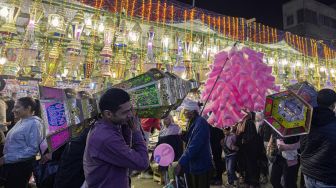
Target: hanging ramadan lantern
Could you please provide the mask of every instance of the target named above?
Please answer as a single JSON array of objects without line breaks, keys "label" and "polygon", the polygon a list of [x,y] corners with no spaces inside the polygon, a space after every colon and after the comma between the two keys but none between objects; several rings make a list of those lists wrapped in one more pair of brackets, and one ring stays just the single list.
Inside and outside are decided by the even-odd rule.
[{"label": "hanging ramadan lantern", "polygon": [[173,71],[170,69],[172,69],[171,65],[172,63],[171,58],[169,54],[169,49],[171,41],[169,40],[171,40],[168,32],[164,32],[166,33],[163,35],[161,43],[162,43],[162,52],[163,50],[161,61],[165,64],[166,68],[167,71],[169,72]]},{"label": "hanging ramadan lantern", "polygon": [[190,55],[192,44],[191,36],[190,34],[186,34],[185,40],[184,42],[184,46],[183,61],[186,62],[191,62],[191,53]]},{"label": "hanging ramadan lantern", "polygon": [[67,70],[67,74],[66,76],[69,80],[73,80],[73,79],[77,80],[80,74],[80,68],[82,64],[83,58],[82,53],[81,36],[83,32],[84,28],[84,15],[82,11],[78,11],[77,13],[71,22],[69,27],[69,31],[71,35],[71,40],[67,47],[66,52],[66,58],[67,62],[65,66]]},{"label": "hanging ramadan lantern", "polygon": [[47,60],[47,74],[45,79],[44,79],[42,84],[46,86],[55,86],[56,84],[56,79],[55,81],[57,70],[59,65],[61,50],[61,46],[60,39],[64,37],[65,33],[65,21],[63,15],[65,15],[64,11],[61,7],[55,14],[49,14],[48,19],[47,28],[47,32],[49,36],[49,37],[53,38],[53,44],[50,51],[49,52]]},{"label": "hanging ramadan lantern", "polygon": [[119,23],[119,27],[117,31],[117,36],[115,45],[116,49],[116,54],[115,61],[113,69],[112,78],[116,79],[117,80],[121,80],[123,79],[125,75],[126,65],[126,59],[124,55],[125,49],[125,48],[127,45],[126,41],[127,39],[127,33],[126,22],[123,18]]},{"label": "hanging ramadan lantern", "polygon": [[122,19],[119,24],[119,27],[117,31],[116,32],[116,39],[115,46],[119,48],[126,47],[127,45],[127,34],[126,21],[123,19]]},{"label": "hanging ramadan lantern", "polygon": [[[205,75],[209,70],[208,71],[208,66],[205,62],[201,61],[197,61],[199,62],[195,62],[194,65],[195,76],[198,81],[207,79],[206,78],[201,76]],[[199,37],[194,37],[193,44],[192,43],[192,48],[191,50],[194,57],[194,58],[199,59],[200,59],[201,54],[200,51],[201,53],[200,47],[201,49],[201,41]]]},{"label": "hanging ramadan lantern", "polygon": [[199,55],[200,55],[201,49],[200,51],[201,47],[201,39],[199,37],[195,37],[195,38],[192,44],[192,49],[190,50],[194,53],[192,54]]},{"label": "hanging ramadan lantern", "polygon": [[36,63],[38,52],[38,42],[36,41],[31,45],[27,42],[29,41],[24,40],[22,47],[17,51],[19,51],[18,55],[17,64],[18,64],[20,68],[19,73],[21,76],[28,77],[34,74],[35,73],[32,74],[33,67],[36,67]]},{"label": "hanging ramadan lantern", "polygon": [[286,58],[287,57],[283,57],[283,59],[280,59],[278,65],[278,83],[280,84],[284,84],[286,80],[286,76],[287,77],[285,69],[288,64],[288,62]]},{"label": "hanging ramadan lantern", "polygon": [[91,83],[91,79],[92,73],[94,69],[95,57],[95,53],[94,46],[97,41],[98,35],[99,24],[100,18],[98,14],[94,14],[91,19],[92,21],[92,29],[89,33],[90,44],[88,49],[87,52],[85,61],[84,66],[84,80],[81,84],[81,87],[84,88],[89,88],[89,87]]},{"label": "hanging ramadan lantern", "polygon": [[0,17],[3,22],[4,20],[4,24],[0,27],[0,33],[4,36],[9,37],[17,33],[16,25],[16,21],[21,9],[19,0],[8,0],[7,3],[0,3]]},{"label": "hanging ramadan lantern", "polygon": [[173,68],[174,73],[181,77],[181,78],[185,79],[186,77],[186,68],[184,63],[183,62],[183,43],[180,37],[176,34],[177,51],[176,58],[176,63],[174,67]]},{"label": "hanging ramadan lantern", "polygon": [[124,55],[124,51],[123,48],[117,48],[117,51],[115,59],[115,63],[114,70],[112,74],[112,78],[116,79],[116,80],[120,81],[125,77],[126,67],[126,59]]},{"label": "hanging ramadan lantern", "polygon": [[302,80],[304,80],[309,78],[309,67],[307,63],[305,65],[304,63],[303,70],[303,74],[300,74],[301,81]]},{"label": "hanging ramadan lantern", "polygon": [[325,69],[327,68],[322,67],[324,68],[325,76],[325,81],[324,88],[334,89],[333,85],[331,81],[330,74],[330,72]]},{"label": "hanging ramadan lantern", "polygon": [[[45,77],[47,66],[47,58],[49,51],[48,51],[47,32],[47,17],[42,17],[40,21],[39,22],[38,32],[41,37],[39,40],[35,40],[36,45],[38,50],[37,51],[38,53],[36,59],[35,64],[36,65],[31,68],[31,76],[37,78],[42,79],[44,75]],[[37,35],[36,31],[37,31],[35,27],[35,32]],[[41,75],[44,74],[43,76]]]},{"label": "hanging ramadan lantern", "polygon": [[[136,48],[140,48],[139,41],[142,35],[142,30],[138,22],[136,22],[129,34],[129,45],[133,48],[138,49]],[[139,57],[135,51],[134,50],[130,57],[130,63],[131,61],[130,70],[130,74],[127,74],[127,78],[130,77],[134,77],[138,74],[139,68]]]},{"label": "hanging ramadan lantern", "polygon": [[[39,68],[36,64],[38,52],[38,48],[39,44],[37,38],[35,37],[36,33],[40,31],[39,28],[39,24],[38,24],[42,18],[44,14],[43,9],[42,2],[41,0],[37,0],[32,3],[32,4],[29,11],[30,16],[28,24],[26,30],[25,38],[23,41],[22,47],[20,50],[20,58],[19,56],[21,70],[24,74],[24,76],[29,76],[28,73],[33,77],[37,74]],[[22,60],[24,60],[24,63],[22,63]]]},{"label": "hanging ramadan lantern", "polygon": [[144,66],[144,71],[147,71],[151,69],[152,68],[156,68],[156,63],[153,48],[154,42],[154,38],[155,34],[153,26],[152,25],[147,33],[148,40],[147,47],[147,54]]},{"label": "hanging ramadan lantern", "polygon": [[101,58],[101,65],[100,63],[101,69],[101,75],[104,76],[110,77],[112,76],[111,69],[112,57],[113,53],[112,50],[111,45],[113,38],[114,31],[113,24],[113,20],[110,18],[109,17],[106,21],[106,26],[104,32],[104,46],[100,54]]},{"label": "hanging ramadan lantern", "polygon": [[183,59],[186,69],[186,75],[187,73],[186,77],[188,78],[191,78],[192,77],[192,73],[191,56],[192,41],[192,37],[191,34],[187,34],[184,42],[184,54]]},{"label": "hanging ramadan lantern", "polygon": [[129,31],[128,37],[129,45],[134,48],[138,48],[140,47],[139,44],[139,40],[141,36],[142,32],[142,30],[138,22],[137,21],[130,32]]},{"label": "hanging ramadan lantern", "polygon": [[297,78],[296,73],[297,64],[296,63],[292,63],[290,67],[290,72],[291,70],[290,75],[291,79],[289,80],[289,84],[294,84],[298,82]]},{"label": "hanging ramadan lantern", "polygon": [[16,76],[19,69],[18,61],[19,57],[19,51],[21,47],[21,43],[17,36],[16,36],[9,42],[5,52],[6,59],[6,63],[3,68],[2,75]]},{"label": "hanging ramadan lantern", "polygon": [[136,76],[138,73],[138,66],[139,58],[137,54],[133,53],[130,58],[131,58],[131,65],[130,70],[131,74],[131,78]]},{"label": "hanging ramadan lantern", "polygon": [[65,34],[65,20],[63,15],[65,15],[63,8],[59,8],[61,9],[58,9],[57,13],[53,14],[49,14],[48,17],[47,30],[48,34],[52,37],[58,38],[58,39],[64,36]]},{"label": "hanging ramadan lantern", "polygon": [[29,22],[27,26],[27,41],[28,39],[29,43],[33,43],[36,41],[35,38],[35,32],[40,31],[39,28],[39,24],[38,24],[42,18],[44,14],[42,3],[42,0],[35,0],[31,6],[30,10],[29,11],[30,17]]},{"label": "hanging ramadan lantern", "polygon": [[[7,73],[9,70],[10,74],[16,74],[17,71],[10,70],[12,69],[14,65],[13,66],[9,65],[11,67],[7,67],[7,64],[9,61],[6,56],[6,54],[15,53],[13,52],[14,48],[10,46],[9,41],[11,40],[12,36],[16,34],[17,32],[16,26],[16,21],[21,9],[20,6],[20,1],[16,0],[9,0],[6,2],[1,2],[0,5],[0,20],[1,22],[0,33],[2,37],[0,37],[1,40],[0,43],[2,43],[0,54],[1,54],[0,59],[0,64],[1,68],[6,68]],[[10,48],[9,53],[7,49],[7,48]],[[16,41],[12,42],[10,43],[16,43],[14,42]],[[16,54],[14,55],[16,59]]]}]

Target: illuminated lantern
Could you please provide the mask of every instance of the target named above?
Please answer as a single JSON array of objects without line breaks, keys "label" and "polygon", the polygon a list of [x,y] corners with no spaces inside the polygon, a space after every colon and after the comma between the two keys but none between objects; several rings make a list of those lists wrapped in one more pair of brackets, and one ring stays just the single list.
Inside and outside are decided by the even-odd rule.
[{"label": "illuminated lantern", "polygon": [[6,36],[10,36],[17,33],[16,26],[16,21],[20,12],[21,8],[20,7],[20,1],[16,0],[10,0],[6,2],[8,3],[0,3],[0,16],[4,23],[0,28],[0,33]]},{"label": "illuminated lantern", "polygon": [[155,34],[153,26],[152,25],[147,33],[148,40],[147,47],[147,54],[144,66],[144,71],[147,71],[151,69],[156,67],[156,63],[153,48],[154,44],[154,40]]},{"label": "illuminated lantern", "polygon": [[101,65],[101,75],[111,77],[112,75],[111,69],[112,57],[113,53],[112,50],[111,45],[113,38],[114,31],[113,24],[113,20],[109,19],[106,21],[106,25],[104,33],[104,46],[100,54],[101,58],[101,62],[100,67]]},{"label": "illuminated lantern", "polygon": [[169,54],[169,49],[171,41],[171,39],[169,35],[170,34],[166,32],[163,36],[161,41],[162,45],[162,50],[163,52],[161,60],[166,66],[166,70],[169,71],[171,71],[171,66],[172,62],[171,58]]},{"label": "illuminated lantern", "polygon": [[67,75],[68,79],[76,79],[76,77],[79,77],[79,71],[82,64],[83,58],[82,53],[81,36],[83,32],[84,28],[84,15],[82,11],[78,11],[77,13],[71,22],[70,25],[69,31],[71,35],[71,41],[68,45],[66,51],[66,59],[67,61],[66,68],[68,71]]},{"label": "illuminated lantern", "polygon": [[128,36],[130,45],[135,48],[139,48],[139,40],[141,36],[142,30],[139,24],[140,23],[135,23],[135,24],[132,29],[129,33]]},{"label": "illuminated lantern", "polygon": [[49,14],[48,18],[47,27],[47,33],[50,37],[55,38],[55,39],[52,46],[50,51],[49,51],[47,63],[47,77],[43,80],[42,85],[49,86],[55,86],[56,84],[56,79],[55,81],[57,70],[59,65],[59,61],[61,50],[61,44],[59,39],[65,36],[65,21],[63,16],[61,15],[65,15],[64,11],[63,9],[59,9],[56,14]]},{"label": "illuminated lantern", "polygon": [[173,72],[179,76],[184,79],[186,78],[186,68],[184,63],[183,62],[183,43],[179,36],[177,34],[176,36],[177,50],[176,59],[176,63],[174,67],[173,68]]}]

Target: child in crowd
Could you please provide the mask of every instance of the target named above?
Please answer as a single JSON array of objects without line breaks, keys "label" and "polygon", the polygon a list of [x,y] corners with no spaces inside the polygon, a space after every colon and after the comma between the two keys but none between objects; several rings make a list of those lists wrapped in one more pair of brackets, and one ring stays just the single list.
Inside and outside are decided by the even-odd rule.
[{"label": "child in crowd", "polygon": [[228,179],[228,183],[227,187],[233,187],[235,186],[235,182],[237,179],[235,172],[236,172],[236,164],[238,147],[236,145],[236,137],[235,133],[231,132],[231,128],[229,127],[228,127],[224,129],[224,133],[225,137],[222,143],[223,149],[224,150],[226,166]]}]

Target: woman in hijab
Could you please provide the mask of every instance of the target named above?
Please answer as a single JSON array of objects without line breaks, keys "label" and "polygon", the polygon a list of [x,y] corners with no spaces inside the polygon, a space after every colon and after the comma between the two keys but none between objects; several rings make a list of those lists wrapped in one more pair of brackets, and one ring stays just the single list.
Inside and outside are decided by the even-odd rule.
[{"label": "woman in hijab", "polygon": [[160,131],[159,135],[159,139],[166,136],[173,135],[179,135],[181,130],[179,126],[175,124],[173,119],[172,115],[169,114],[167,117],[162,120],[164,126],[162,130]]},{"label": "woman in hijab", "polygon": [[[159,137],[157,145],[159,145],[163,143],[169,144],[174,150],[175,156],[173,161],[177,161],[181,156],[183,152],[183,142],[180,136],[181,130],[179,126],[175,124],[172,116],[168,115],[167,117],[162,120],[163,125],[164,125],[159,134]],[[161,172],[164,179],[164,184],[167,185],[170,181],[168,175],[168,167],[161,167],[160,165],[159,169]]]},{"label": "woman in hijab", "polygon": [[253,188],[259,186],[260,172],[259,161],[263,153],[263,143],[260,137],[257,133],[256,127],[254,122],[255,120],[255,113],[250,111],[244,119],[241,124],[238,125],[237,130],[237,146],[240,148],[238,152],[238,164],[239,170],[241,174],[244,179],[244,182],[248,188]]}]

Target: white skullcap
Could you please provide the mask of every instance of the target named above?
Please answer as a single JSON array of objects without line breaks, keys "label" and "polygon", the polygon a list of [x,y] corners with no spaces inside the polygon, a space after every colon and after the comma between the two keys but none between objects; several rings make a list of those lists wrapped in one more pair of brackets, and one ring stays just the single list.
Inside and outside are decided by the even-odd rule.
[{"label": "white skullcap", "polygon": [[181,106],[181,108],[183,108],[190,111],[195,111],[199,112],[200,110],[200,108],[197,101],[195,101],[189,98],[185,98]]}]

